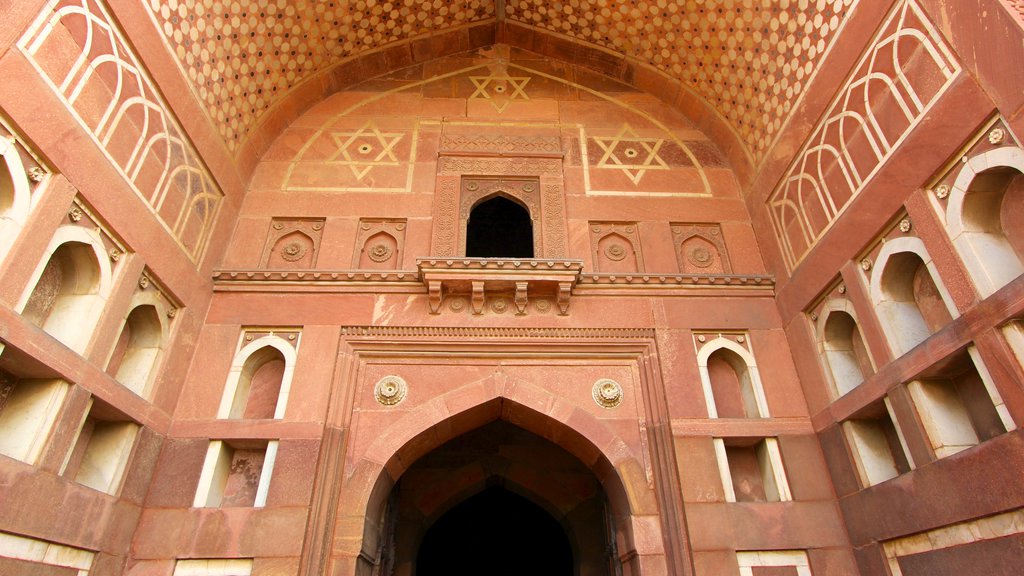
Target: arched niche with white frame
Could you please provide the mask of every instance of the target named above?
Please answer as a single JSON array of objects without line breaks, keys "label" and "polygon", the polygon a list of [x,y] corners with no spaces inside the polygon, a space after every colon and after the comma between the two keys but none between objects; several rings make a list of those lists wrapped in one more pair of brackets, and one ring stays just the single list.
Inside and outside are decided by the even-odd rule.
[{"label": "arched niche with white frame", "polygon": [[829,384],[835,397],[842,396],[855,388],[874,372],[874,363],[861,333],[855,310],[848,300],[834,299],[827,302],[821,310],[816,326],[816,339],[820,358]]},{"label": "arched niche with white frame", "polygon": [[31,205],[31,186],[23,163],[15,142],[8,138],[0,137],[0,260],[6,255],[14,239],[20,231],[28,216]]},{"label": "arched niche with white frame", "polygon": [[870,282],[870,292],[873,305],[894,356],[898,357],[912,349],[959,315],[950,295],[941,280],[934,264],[922,241],[915,237],[901,237],[888,240],[883,246],[873,267]]},{"label": "arched niche with white frame", "polygon": [[710,418],[730,417],[745,418],[765,418],[769,416],[768,407],[754,357],[748,350],[736,342],[725,337],[719,337],[704,344],[698,352],[698,366],[708,411]]},{"label": "arched niche with white frame", "polygon": [[971,158],[960,170],[950,192],[946,213],[946,229],[959,255],[982,297],[987,297],[1023,273],[1024,231],[1024,150],[1013,145],[988,151]]},{"label": "arched niche with white frame", "polygon": [[297,354],[298,339],[292,344],[277,335],[267,335],[254,340],[241,349],[234,358],[217,415],[219,419],[264,418],[282,419],[285,413]]},{"label": "arched niche with white frame", "polygon": [[24,317],[78,353],[84,352],[101,315],[112,288],[112,269],[101,238],[97,232],[80,226],[66,225],[57,229],[29,284],[19,303],[18,310]]},{"label": "arched niche with white frame", "polygon": [[129,306],[129,311],[122,324],[119,337],[108,361],[106,371],[126,387],[142,397],[147,397],[152,387],[161,358],[169,342],[170,324],[168,313],[170,309],[165,299],[156,291],[148,290],[135,293]]}]

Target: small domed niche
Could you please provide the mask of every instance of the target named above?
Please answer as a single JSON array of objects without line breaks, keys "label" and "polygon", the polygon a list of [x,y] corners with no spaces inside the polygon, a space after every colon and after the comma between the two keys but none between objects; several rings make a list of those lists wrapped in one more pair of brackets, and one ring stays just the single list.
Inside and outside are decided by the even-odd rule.
[{"label": "small domed niche", "polygon": [[356,240],[352,266],[357,269],[370,270],[394,270],[401,268],[404,246],[406,219],[361,219]]}]

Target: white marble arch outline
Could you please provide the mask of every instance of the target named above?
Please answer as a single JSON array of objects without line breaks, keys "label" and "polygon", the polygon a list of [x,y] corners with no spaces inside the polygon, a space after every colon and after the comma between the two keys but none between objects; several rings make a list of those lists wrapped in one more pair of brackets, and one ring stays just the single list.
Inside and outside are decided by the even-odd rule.
[{"label": "white marble arch outline", "polygon": [[80,317],[70,330],[66,325],[63,330],[54,332],[44,329],[52,336],[80,354],[86,350],[104,309],[112,289],[113,281],[113,273],[108,256],[101,237],[97,231],[74,225],[62,225],[55,231],[50,243],[39,262],[20,298],[16,310],[19,314],[23,312],[45,269],[56,251],[65,244],[72,242],[89,245],[95,257],[99,271],[97,291],[87,309],[83,307],[84,317]]},{"label": "white marble arch outline", "polygon": [[1005,146],[973,156],[960,170],[951,189],[946,211],[945,225],[947,233],[982,297],[987,297],[1020,275],[1024,269],[1024,265],[1005,237],[979,230],[972,230],[964,220],[964,206],[975,178],[983,172],[996,168],[1011,168],[1024,175],[1024,149],[1014,146]]},{"label": "white marble arch outline", "polygon": [[274,348],[282,354],[285,362],[285,369],[282,376],[281,386],[274,414],[274,419],[282,419],[285,413],[289,396],[297,355],[297,349],[301,335],[297,336],[294,348],[287,340],[272,334],[254,340],[237,352],[231,366],[219,409],[216,418],[221,419],[230,419],[230,413],[246,363],[253,354],[267,347]]},{"label": "white marble arch outline", "polygon": [[714,400],[708,368],[708,360],[713,353],[721,349],[727,349],[737,354],[746,363],[760,418],[766,418],[770,416],[765,395],[754,356],[745,348],[732,340],[723,337],[719,337],[704,344],[698,351],[697,360],[709,418],[718,418],[717,408]]},{"label": "white marble arch outline", "polygon": [[[835,379],[832,365],[826,353],[828,351],[825,331],[829,319],[834,312],[842,312],[847,314],[852,318],[861,334],[862,342],[873,370],[877,369],[877,364],[863,336],[863,328],[852,302],[843,298],[832,298],[826,302],[819,313],[819,318],[815,325],[815,338],[818,352],[825,374],[826,379],[830,386],[834,399],[846,394],[839,391],[839,386]],[[865,380],[870,375],[864,375]]]},{"label": "white marble arch outline", "polygon": [[0,261],[6,256],[14,240],[20,232],[26,221],[32,205],[31,188],[24,166],[14,141],[8,138],[0,137],[0,162],[4,163],[12,184],[12,195],[10,207],[0,215]]},{"label": "white marble arch outline", "polygon": [[[902,355],[927,338],[923,338],[912,346],[906,347],[899,337],[899,331],[893,323],[899,318],[890,318],[894,313],[898,313],[898,302],[887,298],[882,286],[882,278],[891,258],[902,253],[912,253],[918,256],[926,267],[948,311],[953,319],[958,318],[960,314],[942,280],[934,263],[923,242],[918,237],[900,237],[885,241],[872,269],[869,291],[872,304],[882,327],[885,338],[894,358]],[[916,303],[913,308],[917,309]]]},{"label": "white marble arch outline", "polygon": [[[121,383],[143,398],[148,398],[170,341],[171,323],[168,318],[168,312],[172,309],[165,298],[161,297],[160,293],[153,290],[139,291],[133,295],[119,328],[118,335],[124,330],[129,317],[139,306],[150,305],[155,308],[160,326],[160,345],[157,354],[148,370],[148,374],[140,389],[135,388],[121,381]],[[114,351],[112,348],[106,362],[109,363]]]}]

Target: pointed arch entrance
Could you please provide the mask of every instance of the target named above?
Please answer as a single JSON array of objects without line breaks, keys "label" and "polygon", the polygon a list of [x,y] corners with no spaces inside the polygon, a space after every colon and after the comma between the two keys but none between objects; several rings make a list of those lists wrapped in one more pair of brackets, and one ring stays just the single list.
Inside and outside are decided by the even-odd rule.
[{"label": "pointed arch entrance", "polygon": [[[657,572],[666,568],[656,500],[644,481],[627,489],[624,480],[644,478],[643,467],[623,440],[599,420],[539,387],[520,381],[503,384],[493,377],[457,388],[413,409],[372,442],[342,483],[338,511],[334,526],[334,574],[414,576],[417,555],[428,531],[449,511],[490,489],[499,488],[512,493],[544,511],[563,529],[573,554],[571,576],[642,574],[649,567]],[[437,462],[448,463],[447,473],[425,480],[424,471]],[[553,462],[565,477],[551,477],[545,464]],[[633,538],[636,525],[644,527],[642,546]],[[488,457],[474,459],[474,450],[486,453]],[[466,406],[468,397],[479,401]],[[407,492],[406,484],[416,486]]]}]

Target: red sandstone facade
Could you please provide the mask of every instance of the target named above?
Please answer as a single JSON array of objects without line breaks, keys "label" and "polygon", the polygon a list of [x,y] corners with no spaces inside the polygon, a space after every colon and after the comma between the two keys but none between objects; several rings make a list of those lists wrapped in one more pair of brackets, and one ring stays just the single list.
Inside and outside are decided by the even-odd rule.
[{"label": "red sandstone facade", "polygon": [[[536,559],[541,524],[512,524],[510,509],[532,509],[555,529],[576,575],[1017,575],[1024,541],[1024,278],[1024,6],[1010,0],[833,0],[829,2],[395,2],[30,0],[0,4],[0,492],[0,575],[411,575],[443,570],[457,572],[489,555],[538,575],[556,562]],[[518,235],[530,254],[473,253],[486,205],[525,217],[498,240]],[[459,513],[483,513],[479,542],[445,529]],[[498,493],[518,504],[491,515],[483,497]],[[469,566],[477,573],[500,573],[498,563]]]}]

